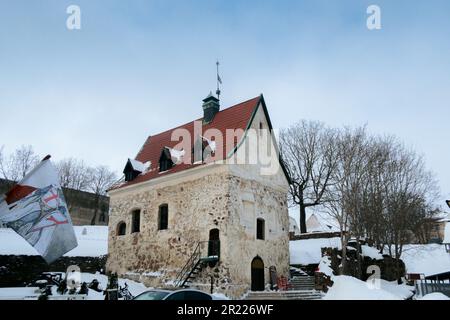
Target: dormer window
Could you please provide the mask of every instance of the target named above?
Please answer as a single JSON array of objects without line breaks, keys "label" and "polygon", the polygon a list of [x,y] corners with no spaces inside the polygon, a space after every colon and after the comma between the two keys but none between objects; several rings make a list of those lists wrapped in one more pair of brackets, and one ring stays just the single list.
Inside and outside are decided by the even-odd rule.
[{"label": "dormer window", "polygon": [[205,148],[204,139],[203,141],[202,137],[199,137],[196,141],[194,145],[193,152],[193,162],[194,164],[198,163],[202,163],[204,159],[203,156]]},{"label": "dormer window", "polygon": [[128,160],[123,172],[125,176],[125,181],[131,181],[133,180],[142,173],[144,173],[148,170],[150,166],[150,162],[149,161],[145,163],[145,164],[137,160],[129,159]]},{"label": "dormer window", "polygon": [[162,152],[159,161],[159,172],[163,172],[168,170],[173,167],[174,164],[172,160],[170,149],[165,147]]},{"label": "dormer window", "polygon": [[216,144],[215,141],[210,140],[202,136],[200,136],[196,141],[194,145],[193,151],[193,164],[202,163],[209,157],[214,156],[216,148]]}]

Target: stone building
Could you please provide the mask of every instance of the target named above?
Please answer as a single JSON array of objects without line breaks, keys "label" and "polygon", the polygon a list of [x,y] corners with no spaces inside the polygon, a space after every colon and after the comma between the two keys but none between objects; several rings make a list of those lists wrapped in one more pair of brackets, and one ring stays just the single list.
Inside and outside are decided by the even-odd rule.
[{"label": "stone building", "polygon": [[[109,197],[104,196],[82,191],[67,188],[63,188],[63,192],[66,200],[73,225],[79,226],[86,225],[108,225],[109,215],[108,217],[109,207]],[[0,195],[4,194],[12,187],[14,183],[0,178]]]},{"label": "stone building", "polygon": [[[270,118],[262,95],[220,111],[219,100],[210,94],[203,102],[203,118],[149,137],[135,158],[128,160],[124,170],[124,181],[109,191],[110,201],[110,211],[107,271],[116,272],[122,276],[142,281],[150,286],[161,287],[174,285],[195,287],[207,291],[211,289],[235,298],[240,297],[249,290],[262,290],[275,281],[274,275],[287,277],[289,268],[289,220],[287,203],[288,181],[285,170],[279,160]],[[261,150],[269,150],[265,157],[261,156]]]}]

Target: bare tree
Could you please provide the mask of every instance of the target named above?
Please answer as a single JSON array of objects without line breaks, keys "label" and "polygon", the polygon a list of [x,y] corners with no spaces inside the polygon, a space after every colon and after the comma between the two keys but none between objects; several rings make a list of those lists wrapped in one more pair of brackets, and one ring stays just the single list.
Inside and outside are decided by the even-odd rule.
[{"label": "bare tree", "polygon": [[60,183],[63,188],[67,188],[84,191],[87,191],[92,179],[92,169],[87,166],[84,162],[73,158],[70,158],[59,161],[56,165],[58,169],[60,178]]},{"label": "bare tree", "polygon": [[107,190],[117,181],[117,175],[113,172],[109,170],[106,166],[98,166],[92,170],[92,178],[89,184],[88,189],[96,195],[95,202],[95,209],[94,214],[91,221],[91,225],[95,225],[98,212],[100,204],[100,197],[106,194]]},{"label": "bare tree", "polygon": [[359,223],[360,219],[362,215],[361,200],[362,187],[364,183],[365,167],[367,157],[367,140],[365,127],[353,129],[345,128],[340,133],[334,143],[337,149],[336,157],[338,163],[332,173],[333,184],[327,188],[325,206],[328,210],[330,215],[338,222],[341,236],[342,256],[339,273],[344,275],[347,271],[347,245],[352,235],[359,236],[363,233]]},{"label": "bare tree", "polygon": [[323,202],[323,197],[326,190],[332,183],[332,174],[337,164],[335,143],[336,131],[325,127],[322,123],[310,121],[302,121],[282,131],[280,135],[280,153],[291,181],[289,197],[290,202],[298,206],[300,211],[300,233],[307,233],[306,222],[306,208],[321,205]]},{"label": "bare tree", "polygon": [[3,178],[11,182],[17,182],[23,178],[29,171],[39,163],[39,156],[35,154],[32,146],[21,146],[20,148],[15,150],[12,154],[7,157],[3,154],[3,147],[1,148],[0,157],[0,172]]},{"label": "bare tree", "polygon": [[383,239],[388,248],[389,254],[397,260],[397,272],[400,281],[400,273],[399,275],[400,264],[399,260],[402,254],[404,245],[412,240],[411,236],[417,222],[422,221],[427,218],[430,212],[430,205],[436,199],[439,192],[436,181],[431,172],[426,170],[423,158],[411,150],[409,150],[402,144],[398,142],[392,145],[389,160],[384,170],[385,180],[385,195],[386,209],[383,216],[385,228],[383,235]]}]

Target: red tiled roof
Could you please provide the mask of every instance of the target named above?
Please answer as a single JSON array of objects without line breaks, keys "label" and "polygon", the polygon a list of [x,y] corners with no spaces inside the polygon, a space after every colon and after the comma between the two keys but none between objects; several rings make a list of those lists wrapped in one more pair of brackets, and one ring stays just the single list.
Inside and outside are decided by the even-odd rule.
[{"label": "red tiled roof", "polygon": [[[191,153],[195,141],[197,141],[197,137],[194,137],[194,121],[183,125],[152,136],[148,137],[141,150],[136,157],[137,160],[143,163],[151,160],[151,167],[150,171],[140,175],[133,180],[122,184],[114,189],[120,188],[134,184],[150,180],[158,177],[185,170],[201,165],[202,164],[187,164],[183,163],[175,164],[170,170],[163,172],[159,172],[159,160],[164,147],[172,148],[181,142],[179,141],[171,141],[172,132],[177,129],[184,129],[188,130],[191,136],[191,148],[184,152]],[[235,145],[226,145],[225,133],[227,129],[241,129],[245,130],[251,120],[253,112],[258,105],[263,96],[259,96],[228,108],[218,112],[211,122],[202,126],[202,133],[209,129],[218,129],[222,134],[224,142],[222,143],[219,138],[216,142],[216,150],[223,150],[223,160],[234,149]],[[238,143],[242,136],[238,136]],[[202,121],[202,118],[195,121]]]}]

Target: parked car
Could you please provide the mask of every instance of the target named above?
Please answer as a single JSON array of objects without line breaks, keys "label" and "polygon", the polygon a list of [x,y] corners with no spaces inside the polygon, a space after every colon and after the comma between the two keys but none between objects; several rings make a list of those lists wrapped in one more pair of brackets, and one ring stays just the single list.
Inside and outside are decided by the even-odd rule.
[{"label": "parked car", "polygon": [[176,291],[163,289],[152,289],[154,290],[149,290],[142,293],[135,297],[134,300],[214,300],[213,296],[201,291],[192,289],[181,289]]}]

